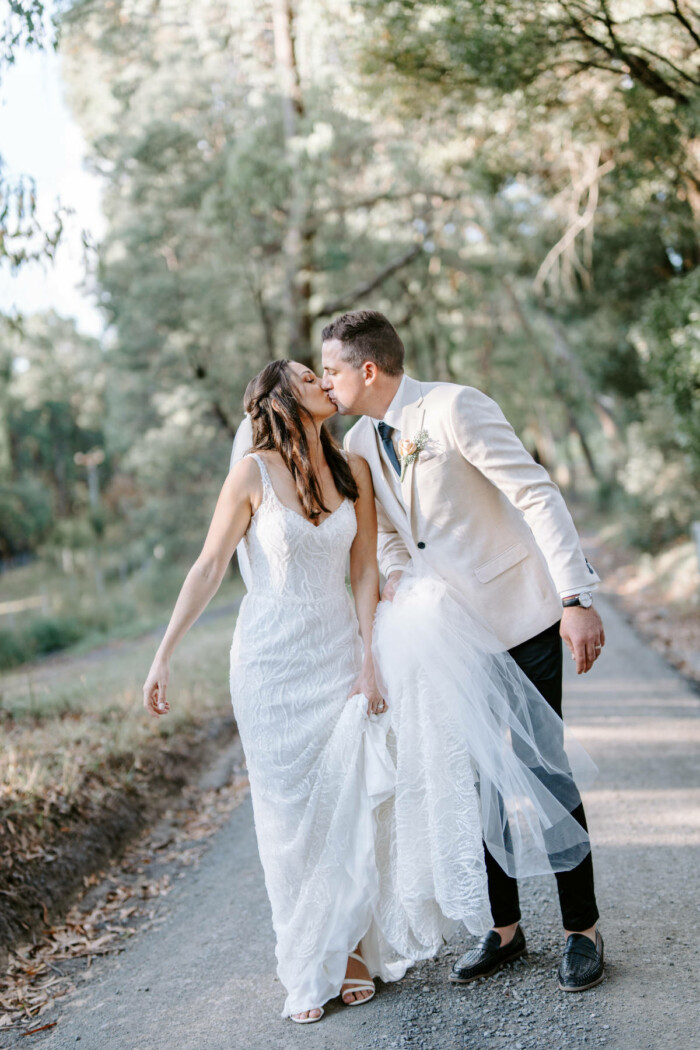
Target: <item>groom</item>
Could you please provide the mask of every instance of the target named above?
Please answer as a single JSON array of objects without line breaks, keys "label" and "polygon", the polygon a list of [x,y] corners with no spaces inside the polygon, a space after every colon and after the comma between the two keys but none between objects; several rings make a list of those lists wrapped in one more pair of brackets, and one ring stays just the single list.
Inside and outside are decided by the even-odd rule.
[{"label": "groom", "polygon": [[[591,669],[605,642],[602,622],[592,603],[592,591],[600,580],[583,555],[575,527],[558,488],[525,449],[495,402],[475,388],[446,383],[419,383],[403,373],[404,347],[398,334],[385,316],[373,310],[344,313],[322,330],[323,385],[341,414],[363,415],[346,435],[345,448],[364,457],[370,465],[376,496],[378,523],[378,560],[386,582],[382,597],[391,601],[403,570],[417,551],[436,574],[455,584],[560,717],[562,700],[562,637],[581,675]],[[598,930],[591,853],[576,868],[556,875],[566,940],[558,984],[563,991],[583,991],[603,980],[603,942]],[[486,849],[486,866],[494,928],[453,965],[450,980],[462,984],[490,974],[526,951],[516,881],[505,873]],[[579,804],[572,814],[585,829],[584,808]]]}]

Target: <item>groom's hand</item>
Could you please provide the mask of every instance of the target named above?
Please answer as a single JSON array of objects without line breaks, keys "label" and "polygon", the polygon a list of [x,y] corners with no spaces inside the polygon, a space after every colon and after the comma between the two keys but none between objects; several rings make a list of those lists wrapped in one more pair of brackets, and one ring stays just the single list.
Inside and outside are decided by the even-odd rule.
[{"label": "groom's hand", "polygon": [[384,586],[381,597],[381,601],[392,601],[395,595],[397,588],[402,576],[402,571],[392,571],[388,577]]},{"label": "groom's hand", "polygon": [[590,670],[598,657],[605,643],[605,634],[601,618],[593,607],[585,608],[578,606],[564,608],[560,626],[560,635],[568,647],[576,664],[577,675]]}]

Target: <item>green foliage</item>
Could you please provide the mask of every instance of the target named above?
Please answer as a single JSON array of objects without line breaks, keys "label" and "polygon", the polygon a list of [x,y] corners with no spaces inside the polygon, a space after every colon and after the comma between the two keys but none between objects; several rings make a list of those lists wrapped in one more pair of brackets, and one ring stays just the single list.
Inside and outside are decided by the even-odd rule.
[{"label": "green foliage", "polygon": [[70,616],[62,617],[46,617],[35,620],[27,630],[25,636],[30,646],[37,655],[41,655],[64,649],[78,641],[85,633],[86,627],[74,617]]},{"label": "green foliage", "polygon": [[27,643],[25,638],[21,636],[14,630],[0,629],[0,670],[7,670],[31,659],[33,651]]},{"label": "green foliage", "polygon": [[687,449],[672,408],[667,400],[655,390],[641,395],[641,419],[629,425],[626,435],[626,455],[617,477],[620,488],[619,509],[626,519],[628,539],[641,548],[655,552],[677,537],[688,534],[690,523],[700,517],[700,474]]},{"label": "green foliage", "polygon": [[52,505],[49,493],[38,478],[28,476],[10,484],[0,484],[0,557],[9,558],[18,554],[36,550],[49,533],[52,521]]},{"label": "green foliage", "polygon": [[700,481],[700,267],[685,276],[675,278],[656,291],[645,307],[637,332],[638,344],[650,382],[668,398],[675,414],[679,444],[686,449],[693,473]]},{"label": "green foliage", "polygon": [[[53,259],[62,233],[66,211],[59,205],[55,207],[51,228],[47,228],[38,220],[35,182],[30,176],[24,175],[8,180],[4,172],[5,165],[0,155],[0,267],[4,264],[16,269],[28,261]],[[57,41],[57,23],[64,0],[54,0],[54,14],[49,18],[46,4],[41,0],[7,0],[0,24],[0,83],[5,69],[15,63],[18,52],[55,46]]]},{"label": "green foliage", "polygon": [[55,23],[51,24],[47,16],[46,5],[42,0],[7,0],[3,23],[0,27],[0,66],[13,64],[19,49],[28,49],[45,46],[55,31]]},{"label": "green foliage", "polygon": [[88,627],[74,617],[55,617],[40,617],[22,629],[0,629],[0,669],[5,670],[44,655],[65,649],[79,641],[88,632]]},{"label": "green foliage", "polygon": [[[78,334],[73,323],[51,314],[29,318],[20,327],[4,322],[0,352],[0,554],[6,557],[22,551],[34,551],[50,537],[52,528],[60,530],[69,517],[76,519],[84,514],[89,501],[86,468],[75,461],[75,455],[103,445],[104,387],[103,353],[96,341]],[[103,483],[110,478],[109,460],[100,466]],[[103,511],[92,510],[98,527],[104,529]]]},{"label": "green foliage", "polygon": [[[556,402],[590,441],[598,462],[598,485],[632,522],[635,541],[655,548],[684,531],[699,512],[698,298],[700,266],[700,77],[697,66],[700,20],[691,5],[612,4],[599,0],[587,4],[553,3],[534,5],[527,0],[457,0],[437,5],[425,0],[355,0],[368,17],[363,64],[372,77],[376,96],[419,126],[430,111],[454,118],[468,146],[457,163],[483,204],[472,198],[482,233],[501,255],[498,272],[521,296],[521,319],[529,319],[529,346],[520,347],[522,377],[538,370],[529,393],[529,426],[539,445],[552,429],[560,450],[564,427],[557,423]],[[501,390],[506,344],[516,345],[504,316],[484,373],[491,389],[513,405],[513,420],[523,419],[514,398]],[[610,442],[602,451],[595,430],[602,419]],[[531,419],[540,404],[540,426]]]},{"label": "green foliage", "polygon": [[[534,5],[528,0],[335,0],[292,5],[297,63],[282,75],[268,8],[255,0],[152,3],[75,0],[62,23],[68,96],[105,184],[106,233],[93,276],[111,328],[103,346],[80,336],[70,323],[51,315],[5,331],[0,358],[0,538],[3,551],[38,550],[81,573],[128,577],[145,600],[169,601],[182,580],[181,564],[198,554],[226,469],[246,383],[270,358],[291,355],[317,365],[320,328],[333,314],[363,305],[383,309],[397,325],[406,343],[408,369],[418,377],[476,384],[497,399],[529,445],[564,480],[587,475],[634,518],[641,539],[656,544],[686,527],[695,502],[682,479],[697,480],[697,302],[700,255],[700,128],[695,14],[684,23],[670,6],[653,13],[641,0],[624,5],[553,3]],[[89,491],[87,467],[73,458],[96,448],[105,452]],[[31,185],[17,206],[31,217]]]}]

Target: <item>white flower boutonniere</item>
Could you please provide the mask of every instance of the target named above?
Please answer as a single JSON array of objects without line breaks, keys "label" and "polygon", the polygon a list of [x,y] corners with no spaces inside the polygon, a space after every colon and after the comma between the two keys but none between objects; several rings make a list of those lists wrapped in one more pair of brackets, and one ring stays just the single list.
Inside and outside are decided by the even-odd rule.
[{"label": "white flower boutonniere", "polygon": [[404,480],[405,475],[408,465],[418,459],[420,452],[424,450],[428,444],[429,440],[428,431],[422,430],[412,439],[402,439],[399,443],[398,448],[401,464],[400,482]]}]

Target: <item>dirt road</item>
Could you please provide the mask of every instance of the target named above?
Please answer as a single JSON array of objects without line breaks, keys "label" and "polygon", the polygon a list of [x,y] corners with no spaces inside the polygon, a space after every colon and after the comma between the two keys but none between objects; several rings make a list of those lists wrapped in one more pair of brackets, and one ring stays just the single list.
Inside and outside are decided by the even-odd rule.
[{"label": "dirt road", "polygon": [[531,880],[522,890],[524,921],[530,955],[486,981],[455,989],[446,982],[449,963],[468,941],[446,945],[442,957],[414,968],[400,985],[381,986],[369,1005],[348,1010],[337,999],[319,1024],[301,1027],[279,1017],[285,993],[276,977],[270,913],[257,854],[249,799],[234,811],[195,870],[189,870],[167,899],[163,923],[133,938],[121,954],[96,961],[75,994],[56,1003],[39,1023],[58,1021],[54,1029],[28,1037],[0,1036],[0,1044],[52,1050],[283,1050],[300,1047],[346,1050],[409,1048],[440,1050],[549,1050],[603,1046],[616,1050],[700,1049],[700,969],[696,960],[700,911],[700,697],[641,642],[609,606],[602,607],[609,640],[603,657],[592,674],[577,678],[567,667],[566,718],[601,768],[600,779],[585,798],[591,828],[608,967],[606,981],[596,989],[574,996],[558,992],[555,977],[562,942],[553,879]]}]

